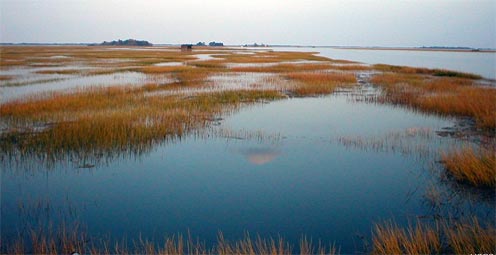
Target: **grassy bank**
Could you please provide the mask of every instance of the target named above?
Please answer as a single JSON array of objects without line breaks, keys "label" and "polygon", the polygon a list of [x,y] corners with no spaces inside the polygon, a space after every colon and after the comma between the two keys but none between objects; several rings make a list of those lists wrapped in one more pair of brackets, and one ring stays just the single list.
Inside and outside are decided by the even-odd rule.
[{"label": "grassy bank", "polygon": [[384,94],[376,100],[380,102],[402,105],[416,109],[424,112],[450,116],[466,116],[471,117],[475,120],[478,127],[487,130],[496,130],[496,89],[478,86],[472,79],[461,78],[433,77],[429,75],[385,73],[374,76],[371,80],[372,83],[379,85],[384,89]]}]

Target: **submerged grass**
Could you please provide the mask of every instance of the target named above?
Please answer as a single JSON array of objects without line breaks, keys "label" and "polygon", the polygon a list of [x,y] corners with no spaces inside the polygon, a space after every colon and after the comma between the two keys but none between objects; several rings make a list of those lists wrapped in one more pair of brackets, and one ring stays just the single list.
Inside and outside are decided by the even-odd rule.
[{"label": "submerged grass", "polygon": [[473,186],[477,187],[496,188],[496,151],[489,149],[480,149],[477,151],[470,147],[466,147],[461,149],[456,149],[446,153],[442,153],[442,161],[448,173],[460,182],[467,183]]}]

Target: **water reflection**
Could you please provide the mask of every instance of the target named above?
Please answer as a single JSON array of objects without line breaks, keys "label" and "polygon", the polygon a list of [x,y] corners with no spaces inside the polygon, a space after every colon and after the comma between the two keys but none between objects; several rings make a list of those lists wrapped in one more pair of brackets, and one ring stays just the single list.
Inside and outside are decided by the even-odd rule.
[{"label": "water reflection", "polygon": [[249,162],[255,165],[263,165],[271,162],[277,158],[280,154],[280,153],[277,149],[271,148],[249,148],[240,150],[239,151]]}]

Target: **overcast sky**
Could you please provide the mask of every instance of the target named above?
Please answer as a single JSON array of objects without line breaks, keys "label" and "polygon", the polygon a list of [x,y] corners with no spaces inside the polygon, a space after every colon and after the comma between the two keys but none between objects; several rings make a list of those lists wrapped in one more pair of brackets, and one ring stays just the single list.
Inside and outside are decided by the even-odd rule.
[{"label": "overcast sky", "polygon": [[211,0],[207,1],[193,0],[156,1],[150,0],[124,0],[118,1],[102,0],[0,0],[0,42],[59,42],[63,43],[84,42],[97,42],[131,38],[147,40],[153,43],[195,43],[199,41],[221,41],[227,44],[263,43],[274,44],[365,46],[462,46],[490,48],[496,48],[496,0],[434,0],[412,1],[380,0],[358,1],[307,0]]}]

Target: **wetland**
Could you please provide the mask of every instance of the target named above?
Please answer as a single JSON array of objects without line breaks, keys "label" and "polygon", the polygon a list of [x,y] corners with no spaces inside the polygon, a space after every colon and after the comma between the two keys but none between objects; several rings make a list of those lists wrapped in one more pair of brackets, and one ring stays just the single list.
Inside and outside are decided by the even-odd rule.
[{"label": "wetland", "polygon": [[393,65],[389,63],[363,63],[327,52],[216,47],[197,47],[190,51],[161,46],[128,48],[96,46],[1,46],[0,87],[1,253],[153,253],[242,254],[413,253],[494,253],[496,230],[496,159],[496,84],[484,73],[445,70],[443,66]]}]

